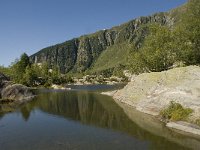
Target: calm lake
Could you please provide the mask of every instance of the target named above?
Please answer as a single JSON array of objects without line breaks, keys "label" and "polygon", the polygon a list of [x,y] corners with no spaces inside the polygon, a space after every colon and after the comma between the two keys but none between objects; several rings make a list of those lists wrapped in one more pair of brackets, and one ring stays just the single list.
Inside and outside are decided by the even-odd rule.
[{"label": "calm lake", "polygon": [[151,117],[140,113],[129,107],[123,104],[117,103],[110,97],[101,95],[99,91],[114,88],[111,86],[73,86],[71,91],[42,90],[34,100],[10,113],[0,114],[0,150],[147,150],[166,150],[175,150],[196,149],[200,149],[200,140],[198,137],[184,136],[165,127],[163,124]]}]

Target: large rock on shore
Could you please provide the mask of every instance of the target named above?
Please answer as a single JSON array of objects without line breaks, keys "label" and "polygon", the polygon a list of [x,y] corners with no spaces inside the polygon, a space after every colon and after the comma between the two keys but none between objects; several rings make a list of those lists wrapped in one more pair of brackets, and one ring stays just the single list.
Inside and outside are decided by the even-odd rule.
[{"label": "large rock on shore", "polygon": [[7,86],[1,91],[1,95],[2,99],[7,100],[9,100],[22,101],[20,102],[25,101],[31,99],[33,96],[33,94],[29,88],[23,85],[19,84],[12,84]]},{"label": "large rock on shore", "polygon": [[13,101],[22,102],[32,99],[34,95],[30,88],[27,87],[23,85],[19,84],[13,84],[10,80],[9,82],[9,78],[4,75],[5,74],[0,73],[0,101],[6,102],[7,101]]},{"label": "large rock on shore", "polygon": [[190,117],[191,121],[195,121],[195,120],[200,118],[200,67],[196,66],[187,66],[189,67],[184,67],[172,69],[167,71],[159,72],[145,73],[137,76],[133,76],[131,82],[128,83],[123,89],[113,93],[113,97],[118,100],[134,107],[138,110],[145,113],[152,115],[158,115],[161,110],[169,105],[170,101],[174,101],[181,104],[182,106],[190,108],[195,111]]}]

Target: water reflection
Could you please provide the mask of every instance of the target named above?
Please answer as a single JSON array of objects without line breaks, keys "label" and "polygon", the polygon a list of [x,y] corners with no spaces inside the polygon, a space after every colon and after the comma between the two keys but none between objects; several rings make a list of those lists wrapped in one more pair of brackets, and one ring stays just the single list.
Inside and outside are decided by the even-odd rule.
[{"label": "water reflection", "polygon": [[[125,133],[141,141],[148,141],[149,145],[149,149],[167,149],[171,150],[176,149],[180,149],[182,150],[190,148],[195,149],[200,145],[198,140],[182,136],[167,129],[159,123],[159,127],[158,128],[162,130],[157,130],[157,123],[156,127],[152,125],[153,121],[144,121],[147,119],[140,116],[141,114],[134,113],[130,109],[124,107],[120,107],[109,97],[98,94],[92,92],[84,91],[73,91],[69,92],[49,92],[39,95],[35,100],[21,108],[20,111],[25,121],[28,121],[31,115],[31,112],[38,109],[46,113],[60,117],[64,117],[68,120],[73,120],[78,122],[82,124],[94,126],[109,129],[120,132]],[[132,113],[134,114],[130,115]],[[165,134],[165,136],[162,135]]]}]

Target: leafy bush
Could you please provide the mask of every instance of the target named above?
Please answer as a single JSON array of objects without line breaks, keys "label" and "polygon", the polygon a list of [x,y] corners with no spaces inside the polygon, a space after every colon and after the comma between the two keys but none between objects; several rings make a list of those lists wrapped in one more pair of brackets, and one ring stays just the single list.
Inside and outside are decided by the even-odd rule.
[{"label": "leafy bush", "polygon": [[169,107],[165,109],[160,112],[160,114],[162,117],[163,118],[169,120],[177,121],[180,120],[187,120],[188,116],[193,112],[193,110],[189,108],[182,108],[184,107],[180,104],[173,101],[171,101],[169,106],[167,106]]},{"label": "leafy bush", "polygon": [[72,77],[73,76],[67,75],[65,75],[63,82],[68,83],[74,83],[74,81]]}]

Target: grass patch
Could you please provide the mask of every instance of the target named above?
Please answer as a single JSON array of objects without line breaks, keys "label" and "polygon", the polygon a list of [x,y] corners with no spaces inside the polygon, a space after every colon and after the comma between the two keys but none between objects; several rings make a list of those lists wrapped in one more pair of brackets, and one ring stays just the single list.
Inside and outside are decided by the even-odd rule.
[{"label": "grass patch", "polygon": [[101,71],[110,69],[120,65],[125,65],[126,67],[128,57],[132,49],[132,45],[127,42],[124,42],[119,44],[113,45],[109,47],[105,50],[103,51],[99,57],[94,63],[90,69],[90,72],[99,72]]},{"label": "grass patch", "polygon": [[171,101],[169,106],[165,109],[164,109],[160,112],[160,116],[161,115],[163,119],[174,121],[183,120],[187,120],[189,116],[193,111],[193,110],[189,108],[185,108],[180,104],[173,101]]}]

